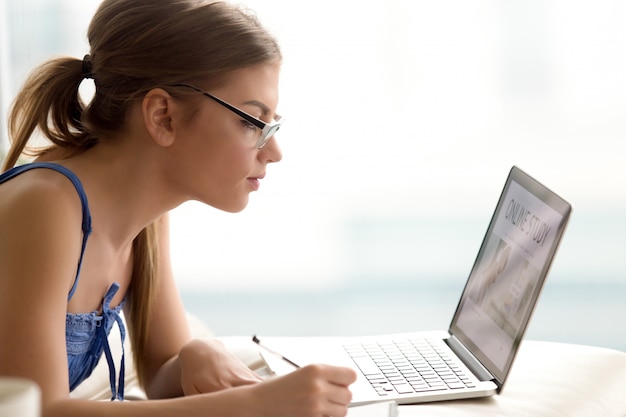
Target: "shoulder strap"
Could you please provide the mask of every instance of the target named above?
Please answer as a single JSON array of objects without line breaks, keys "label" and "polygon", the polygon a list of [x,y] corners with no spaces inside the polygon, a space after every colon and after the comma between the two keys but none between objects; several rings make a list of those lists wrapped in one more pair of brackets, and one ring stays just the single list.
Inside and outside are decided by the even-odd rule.
[{"label": "shoulder strap", "polygon": [[44,162],[36,162],[15,167],[1,174],[0,175],[0,183],[7,181],[22,173],[35,168],[45,168],[54,170],[66,176],[73,184],[80,198],[82,209],[82,225],[83,237],[81,251],[76,276],[72,287],[68,295],[68,301],[71,299],[77,287],[80,271],[88,237],[92,231],[91,222],[91,217],[86,196],[82,184],[78,178],[72,171],[65,167],[54,163]]}]

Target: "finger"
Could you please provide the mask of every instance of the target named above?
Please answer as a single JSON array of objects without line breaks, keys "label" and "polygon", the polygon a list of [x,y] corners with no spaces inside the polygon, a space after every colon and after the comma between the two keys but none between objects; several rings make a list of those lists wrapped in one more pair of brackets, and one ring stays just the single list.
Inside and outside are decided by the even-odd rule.
[{"label": "finger", "polygon": [[346,387],[355,382],[357,377],[356,373],[353,369],[349,368],[341,367],[332,367],[328,379],[333,384]]},{"label": "finger", "polygon": [[239,371],[235,376],[234,374],[232,380],[234,381],[234,385],[245,385],[254,384],[262,381],[263,380],[257,373],[246,367]]},{"label": "finger", "polygon": [[185,396],[195,395],[201,393],[200,389],[194,384],[182,384],[183,394]]},{"label": "finger", "polygon": [[352,399],[352,393],[349,389],[345,388],[340,388],[336,386],[330,388],[328,396],[328,401],[333,404],[344,406],[349,405]]},{"label": "finger", "polygon": [[234,386],[252,385],[260,382],[264,380],[257,375],[256,377],[248,378],[242,378],[236,381],[233,385]]}]

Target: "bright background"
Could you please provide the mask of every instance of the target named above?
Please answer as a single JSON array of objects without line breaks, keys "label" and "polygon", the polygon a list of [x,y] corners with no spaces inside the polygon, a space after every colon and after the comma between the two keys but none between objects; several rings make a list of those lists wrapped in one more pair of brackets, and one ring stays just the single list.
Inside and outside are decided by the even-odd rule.
[{"label": "bright background", "polygon": [[[172,253],[179,286],[189,309],[207,321],[217,334],[351,334],[447,327],[510,166],[516,164],[572,202],[574,213],[527,337],[626,349],[626,332],[621,319],[626,313],[626,155],[626,3],[617,0],[435,1],[418,0],[285,2],[281,0],[247,0],[248,4],[281,42],[284,54],[279,111],[288,120],[277,136],[285,159],[268,169],[268,175],[244,212],[230,215],[196,203],[186,203],[172,213]],[[63,54],[81,57],[88,52],[84,33],[98,2],[93,0],[10,0],[0,3],[1,22],[0,77],[2,115],[30,68],[49,56]],[[6,140],[5,116],[1,133]]]}]

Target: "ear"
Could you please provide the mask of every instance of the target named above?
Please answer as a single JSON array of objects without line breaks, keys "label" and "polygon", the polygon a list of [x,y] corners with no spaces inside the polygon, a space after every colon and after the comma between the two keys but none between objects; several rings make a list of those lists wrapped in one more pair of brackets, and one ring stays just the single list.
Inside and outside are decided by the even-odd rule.
[{"label": "ear", "polygon": [[175,135],[173,119],[174,113],[174,103],[170,94],[161,88],[156,88],[149,91],[144,97],[142,101],[142,111],[144,122],[146,129],[153,139],[159,146],[168,147],[174,143]]}]

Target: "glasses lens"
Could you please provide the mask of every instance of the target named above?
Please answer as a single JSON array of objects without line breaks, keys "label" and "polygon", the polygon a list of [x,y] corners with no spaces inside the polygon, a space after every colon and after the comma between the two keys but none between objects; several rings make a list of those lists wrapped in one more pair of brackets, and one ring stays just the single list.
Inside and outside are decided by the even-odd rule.
[{"label": "glasses lens", "polygon": [[259,149],[263,148],[271,137],[278,131],[281,125],[281,123],[277,123],[272,125],[267,125],[263,130],[259,139],[258,146]]}]

